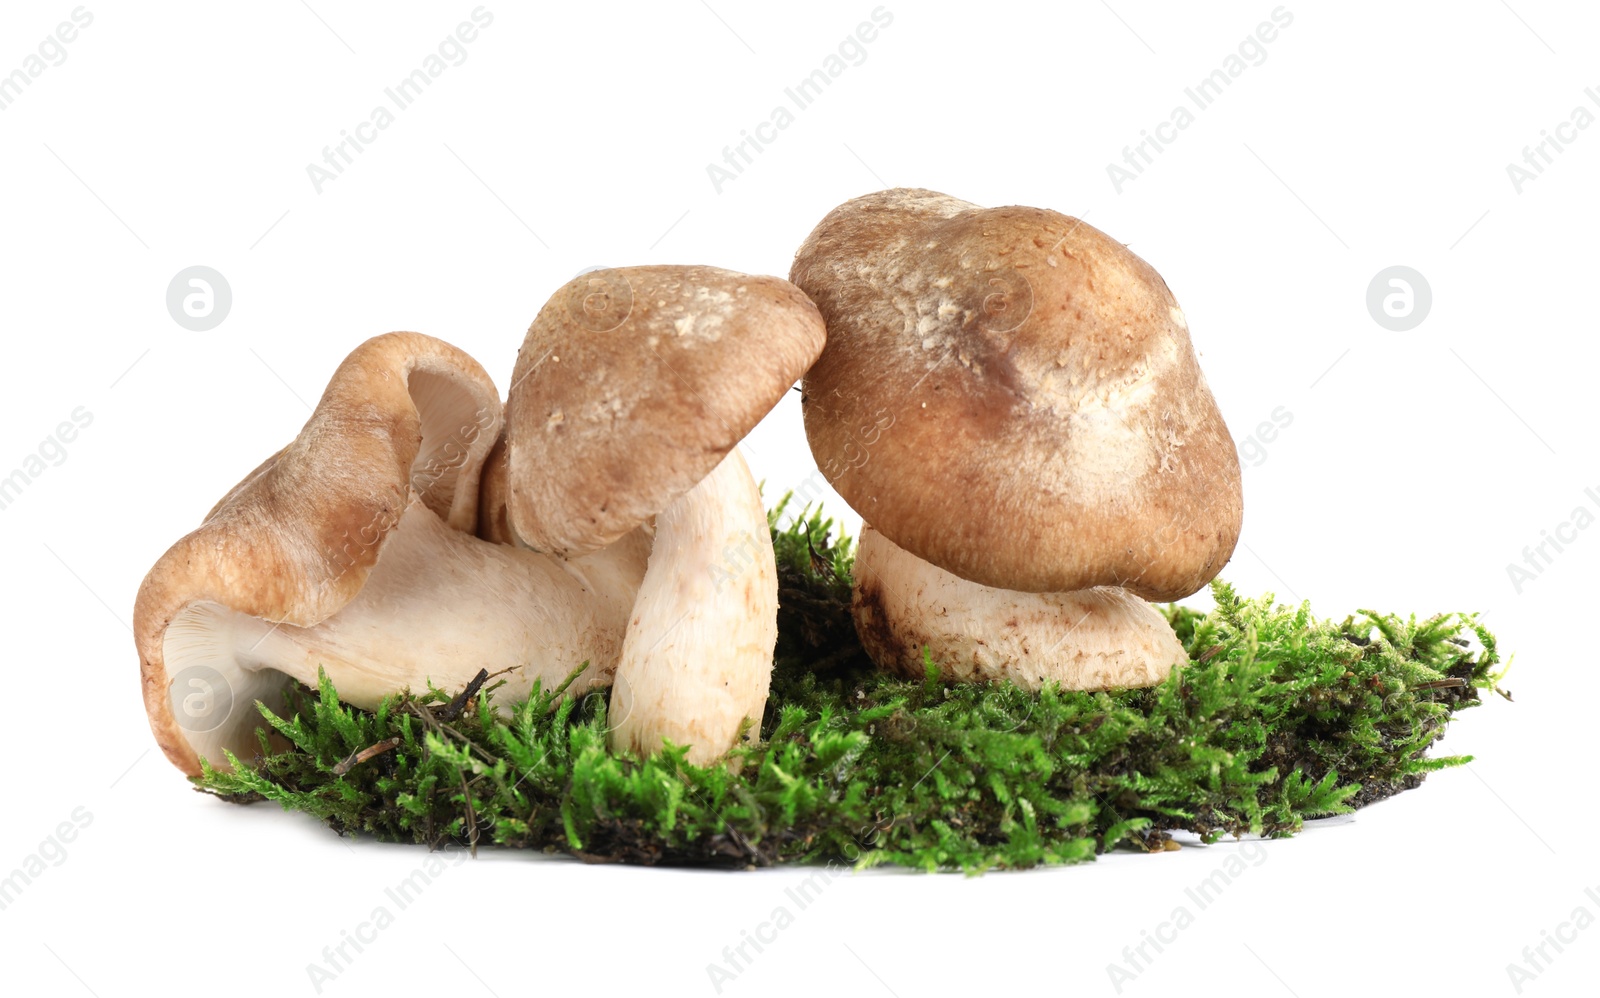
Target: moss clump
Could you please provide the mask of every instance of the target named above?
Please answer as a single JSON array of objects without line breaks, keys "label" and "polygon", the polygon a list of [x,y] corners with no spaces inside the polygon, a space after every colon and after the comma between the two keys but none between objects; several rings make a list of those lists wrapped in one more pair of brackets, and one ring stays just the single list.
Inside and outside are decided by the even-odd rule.
[{"label": "moss clump", "polygon": [[1418,785],[1428,772],[1465,763],[1469,757],[1425,757],[1455,712],[1474,705],[1498,681],[1495,639],[1469,615],[1446,614],[1421,621],[1367,612],[1339,623],[1315,619],[1307,608],[1239,598],[1227,584],[1214,583],[1215,611],[1167,610],[1192,662],[1155,689],[1100,693],[941,683],[934,661],[922,682],[872,672],[855,639],[848,612],[851,545],[828,537],[832,523],[815,512],[780,531],[781,502],[771,513],[782,603],[778,660],[760,744],[737,752],[739,769],[692,767],[678,749],[644,760],[608,751],[605,691],[570,700],[553,689],[491,711],[492,684],[466,698],[436,690],[391,698],[372,713],[342,705],[332,685],[294,691],[286,715],[261,714],[286,743],[260,732],[261,753],[225,773],[209,767],[195,780],[201,790],[237,801],[268,799],[316,815],[337,831],[393,841],[497,845],[565,852],[593,861],[744,867],[794,862],[894,863],[928,870],[1010,868],[1082,861],[1121,843],[1160,849],[1178,829],[1212,840],[1230,834],[1290,835],[1308,818],[1343,813]]}]

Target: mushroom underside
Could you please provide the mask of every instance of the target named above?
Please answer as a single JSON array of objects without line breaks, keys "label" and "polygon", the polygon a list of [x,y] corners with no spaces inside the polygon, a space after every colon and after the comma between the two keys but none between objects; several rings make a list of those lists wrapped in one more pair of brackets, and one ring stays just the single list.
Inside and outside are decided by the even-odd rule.
[{"label": "mushroom underside", "polygon": [[503,674],[502,700],[526,696],[537,680],[548,690],[587,663],[568,691],[577,693],[612,681],[628,617],[648,559],[648,533],[640,529],[610,547],[568,564],[538,552],[485,542],[451,527],[415,498],[387,539],[363,588],[353,600],[323,622],[307,627],[276,623],[207,600],[188,604],[171,620],[162,643],[173,715],[198,755],[222,766],[222,748],[247,758],[256,751],[253,732],[260,722],[254,700],[276,705],[289,679],[315,687],[322,668],[346,703],[373,710],[384,697],[406,689],[461,688],[481,669]]}]

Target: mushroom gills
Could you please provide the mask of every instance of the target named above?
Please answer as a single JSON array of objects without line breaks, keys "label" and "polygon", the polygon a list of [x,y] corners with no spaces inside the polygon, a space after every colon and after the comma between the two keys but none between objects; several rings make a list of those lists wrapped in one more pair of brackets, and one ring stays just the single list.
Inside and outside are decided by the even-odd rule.
[{"label": "mushroom gills", "polygon": [[536,679],[551,689],[585,661],[590,665],[569,689],[573,694],[610,681],[621,647],[628,615],[644,573],[649,536],[641,530],[579,561],[586,587],[549,555],[482,541],[452,528],[419,501],[413,501],[386,542],[362,590],[351,602],[321,623],[307,627],[275,623],[208,601],[189,603],[170,622],[163,641],[168,675],[180,680],[188,670],[209,667],[231,686],[235,711],[280,674],[314,687],[323,668],[345,702],[370,710],[401,689],[421,690],[427,682],[443,689],[460,689],[481,670],[510,670],[498,695],[502,702],[527,695]]},{"label": "mushroom gills", "polygon": [[425,503],[455,528],[471,532],[476,522],[479,475],[484,454],[489,450],[489,441],[482,439],[495,433],[500,421],[500,410],[481,407],[478,399],[462,388],[456,372],[419,366],[407,378],[407,388],[418,415],[421,442],[410,469],[410,484]]},{"label": "mushroom gills", "polygon": [[770,530],[759,491],[740,453],[733,449],[710,474],[656,517],[654,544],[624,642],[611,696],[612,744],[646,755],[660,750],[664,740],[689,747],[688,761],[703,766],[722,756],[740,740],[757,739],[769,690],[776,638],[777,580]]}]

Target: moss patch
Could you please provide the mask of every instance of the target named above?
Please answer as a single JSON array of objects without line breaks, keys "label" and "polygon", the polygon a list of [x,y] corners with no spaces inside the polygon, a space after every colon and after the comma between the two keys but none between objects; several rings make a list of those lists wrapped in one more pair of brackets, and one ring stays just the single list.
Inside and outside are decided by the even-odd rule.
[{"label": "moss patch", "polygon": [[[262,709],[261,753],[227,773],[208,767],[195,782],[202,791],[240,802],[268,799],[317,816],[340,833],[427,844],[495,845],[568,853],[593,861],[742,868],[796,862],[894,863],[927,870],[1013,868],[1084,861],[1120,844],[1159,850],[1180,829],[1213,841],[1226,834],[1291,835],[1309,818],[1344,813],[1419,785],[1428,772],[1469,762],[1469,756],[1427,757],[1456,711],[1476,705],[1500,678],[1494,637],[1470,615],[1448,614],[1422,620],[1368,612],[1338,623],[1316,619],[1307,608],[1239,598],[1226,583],[1214,583],[1215,611],[1166,610],[1192,661],[1155,689],[1101,693],[942,683],[934,661],[921,682],[874,673],[857,643],[848,612],[851,543],[830,536],[831,522],[814,512],[779,530],[782,503],[770,513],[780,573],[780,652],[759,745],[738,751],[738,770],[689,766],[681,749],[644,760],[608,751],[605,690],[571,700],[552,689],[491,711],[494,688],[395,696],[371,713],[342,705],[332,684],[294,691],[285,717]],[[288,741],[268,741],[268,725]]]}]

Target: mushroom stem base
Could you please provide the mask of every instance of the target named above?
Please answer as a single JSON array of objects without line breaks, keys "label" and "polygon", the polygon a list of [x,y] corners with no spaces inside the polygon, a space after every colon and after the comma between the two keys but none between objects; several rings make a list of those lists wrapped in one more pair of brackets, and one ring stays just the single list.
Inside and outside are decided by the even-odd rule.
[{"label": "mushroom stem base", "polygon": [[708,476],[657,516],[655,542],[628,628],[611,695],[612,745],[647,755],[661,750],[665,741],[689,746],[688,761],[703,766],[722,756],[740,740],[757,738],[769,690],[777,632],[777,580],[770,530],[758,488],[740,454],[735,449]]},{"label": "mushroom stem base", "polygon": [[905,551],[867,524],[859,537],[852,611],[860,641],[879,669],[916,678],[924,675],[924,648],[946,678],[959,681],[1008,680],[1033,691],[1052,681],[1065,689],[1096,690],[1154,686],[1189,658],[1167,621],[1152,605],[1120,588],[1098,587],[1069,593],[1027,593],[988,587],[962,579]]}]

